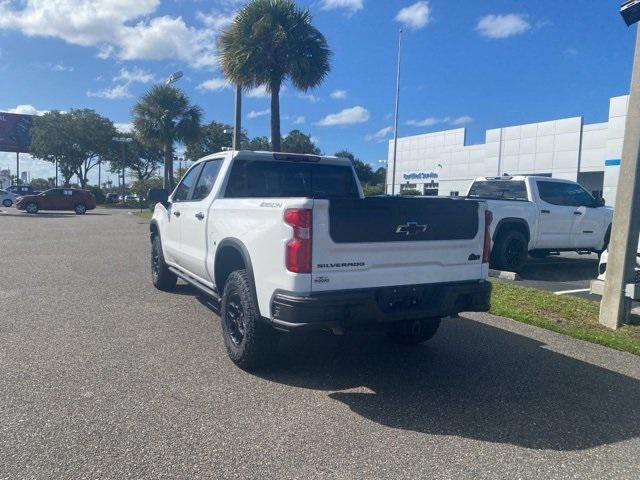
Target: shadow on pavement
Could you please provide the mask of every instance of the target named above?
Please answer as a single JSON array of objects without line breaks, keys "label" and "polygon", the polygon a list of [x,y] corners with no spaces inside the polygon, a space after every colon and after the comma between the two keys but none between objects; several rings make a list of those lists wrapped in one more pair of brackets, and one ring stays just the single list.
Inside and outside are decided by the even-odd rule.
[{"label": "shadow on pavement", "polygon": [[581,258],[568,258],[551,256],[549,258],[537,260],[531,258],[519,273],[522,280],[566,282],[584,281],[588,281],[592,280],[598,276],[598,268],[599,262],[595,254]]},{"label": "shadow on pavement", "polygon": [[345,404],[355,413],[375,422],[389,427],[429,434],[458,436],[477,440],[515,445],[533,449],[546,449],[563,451],[582,450],[635,438],[640,434],[640,381],[546,349],[544,344],[532,339],[467,319],[455,319],[445,323],[440,333],[430,344],[412,349],[404,349],[390,345],[383,336],[373,335],[336,337],[326,334],[284,337],[274,369],[259,375],[267,380],[291,386],[322,391],[349,390],[364,387],[370,391],[348,391],[329,393],[330,398]]}]

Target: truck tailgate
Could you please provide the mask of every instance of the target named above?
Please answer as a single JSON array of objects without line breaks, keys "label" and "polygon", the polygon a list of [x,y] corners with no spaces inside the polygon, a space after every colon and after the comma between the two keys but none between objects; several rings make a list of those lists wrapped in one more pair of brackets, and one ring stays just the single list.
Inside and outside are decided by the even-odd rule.
[{"label": "truck tailgate", "polygon": [[487,268],[482,263],[484,240],[484,203],[443,198],[386,198],[319,200],[314,202],[312,291],[325,291],[469,281],[485,278]]}]

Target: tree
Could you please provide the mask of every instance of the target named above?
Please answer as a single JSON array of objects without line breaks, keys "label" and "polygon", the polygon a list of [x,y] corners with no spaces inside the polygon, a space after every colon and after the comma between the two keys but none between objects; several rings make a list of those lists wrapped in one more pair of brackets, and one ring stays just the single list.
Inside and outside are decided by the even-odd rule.
[{"label": "tree", "polygon": [[98,165],[109,153],[112,148],[113,138],[116,134],[116,130],[111,120],[98,114],[94,111],[89,109],[71,110],[68,114],[71,122],[73,142],[72,146],[76,150],[74,171],[77,176],[81,186],[84,190],[88,182],[88,175],[89,171]]},{"label": "tree", "polygon": [[58,162],[58,168],[64,179],[64,185],[68,186],[72,176],[76,174],[83,189],[86,185],[89,171],[95,167],[108,154],[111,147],[112,138],[116,131],[111,121],[92,110],[72,110],[67,113],[52,111],[34,119],[34,125],[31,131],[31,152],[33,157],[54,163]]},{"label": "tree", "polygon": [[139,197],[143,201],[146,199],[148,191],[153,188],[163,188],[163,178],[157,176],[153,176],[155,177],[150,177],[143,180],[135,180],[131,185],[131,192]]},{"label": "tree", "polygon": [[165,173],[164,180],[165,189],[173,190],[173,167],[174,145],[177,141],[185,144],[196,140],[200,132],[200,126],[202,115],[200,107],[190,104],[189,99],[181,90],[169,85],[159,85],[154,87],[141,98],[134,107],[134,125],[136,133],[143,144],[150,148],[158,149],[163,152]]},{"label": "tree", "polygon": [[256,137],[248,141],[244,144],[242,148],[246,150],[255,151],[272,151],[272,147],[269,138],[262,136],[264,137]]},{"label": "tree", "polygon": [[31,180],[31,186],[36,190],[42,191],[51,188],[51,184],[49,180],[49,179],[40,178],[36,178]]},{"label": "tree", "polygon": [[383,187],[386,183],[387,172],[386,168],[382,167],[379,167],[374,173],[371,182],[372,185],[383,185]]},{"label": "tree", "polygon": [[128,135],[134,141],[124,144],[125,151],[123,156],[122,145],[114,145],[107,158],[110,164],[110,170],[115,173],[120,171],[124,168],[129,169],[137,180],[143,181],[154,175],[163,162],[163,152],[156,148],[145,146],[136,136]]},{"label": "tree", "polygon": [[77,152],[73,146],[74,140],[72,123],[69,115],[55,110],[34,118],[33,126],[30,132],[31,140],[30,154],[35,158],[53,163],[57,163],[59,171],[64,180],[63,185],[68,186],[71,178],[74,174],[76,165],[78,161]]},{"label": "tree", "polygon": [[335,156],[340,157],[346,158],[350,159],[353,165],[357,175],[359,179],[362,184],[367,184],[372,183],[372,179],[374,178],[373,168],[368,164],[356,158],[352,152],[345,150],[335,153]]},{"label": "tree", "polygon": [[280,114],[280,103],[279,96],[283,83],[288,80],[298,89],[304,91],[319,86],[330,71],[330,60],[331,52],[323,34],[312,25],[312,17],[308,10],[298,9],[293,0],[253,0],[240,10],[229,27],[218,38],[221,68],[225,76],[234,84],[246,88],[265,87],[271,96],[271,141],[274,151],[281,151]]},{"label": "tree", "polygon": [[[185,158],[192,161],[196,161],[208,155],[223,151],[223,149],[232,147],[232,133],[233,127],[213,121],[208,124],[201,126],[198,138],[188,143],[185,154]],[[240,136],[242,144],[248,143],[248,138],[246,132],[242,131]]]},{"label": "tree", "polygon": [[315,145],[310,136],[305,134],[298,130],[292,130],[282,141],[282,147],[283,151],[291,153],[309,154],[320,155],[320,149]]}]

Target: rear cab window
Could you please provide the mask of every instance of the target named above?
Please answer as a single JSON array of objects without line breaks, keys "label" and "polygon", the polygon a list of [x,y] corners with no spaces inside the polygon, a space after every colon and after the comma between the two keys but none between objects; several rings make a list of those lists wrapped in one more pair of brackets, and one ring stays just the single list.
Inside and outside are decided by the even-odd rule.
[{"label": "rear cab window", "polygon": [[225,192],[225,198],[293,198],[300,197],[316,199],[351,198],[360,198],[358,187],[351,166],[302,161],[262,160],[238,159],[233,163]]},{"label": "rear cab window", "polygon": [[488,180],[484,181],[475,181],[469,192],[468,197],[481,199],[496,200],[505,200],[528,201],[528,197],[526,185],[524,181],[499,180]]}]

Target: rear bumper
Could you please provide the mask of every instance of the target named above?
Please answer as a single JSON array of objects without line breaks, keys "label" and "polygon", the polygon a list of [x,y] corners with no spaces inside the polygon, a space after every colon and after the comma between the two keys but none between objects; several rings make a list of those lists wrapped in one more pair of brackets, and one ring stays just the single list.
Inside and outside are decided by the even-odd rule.
[{"label": "rear bumper", "polygon": [[309,296],[301,296],[288,292],[275,292],[271,302],[271,322],[276,328],[287,331],[312,329],[353,328],[385,328],[395,322],[428,318],[439,318],[454,315],[464,311],[485,312],[490,309],[491,284],[486,281],[404,286],[320,293]]}]

